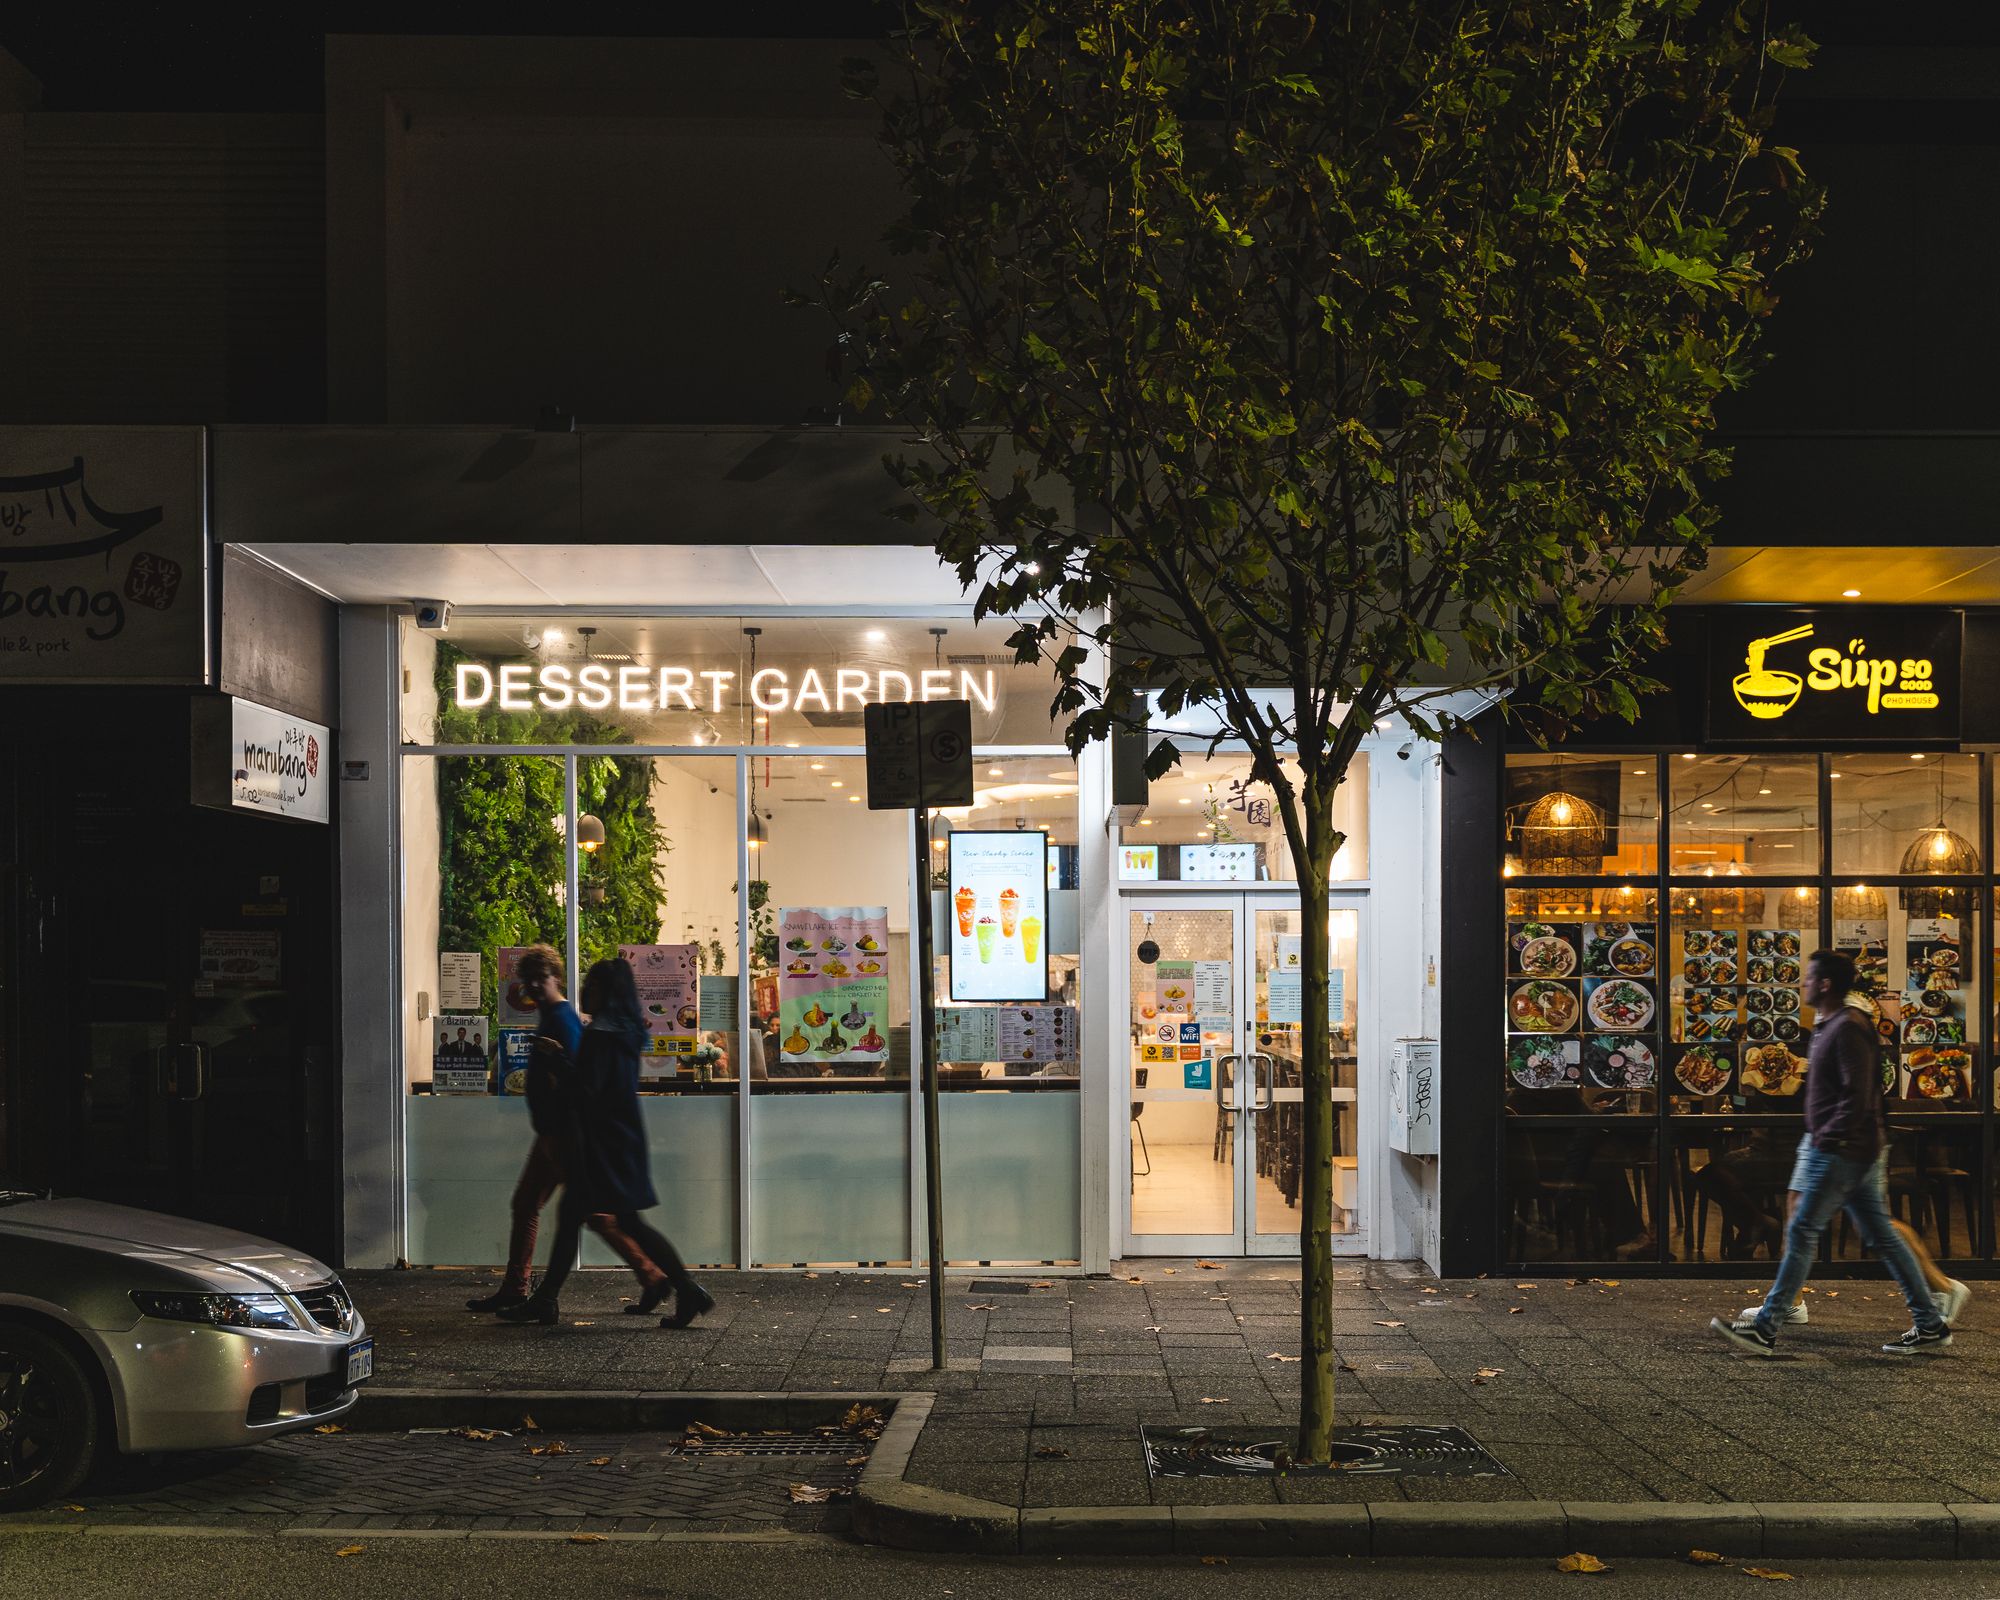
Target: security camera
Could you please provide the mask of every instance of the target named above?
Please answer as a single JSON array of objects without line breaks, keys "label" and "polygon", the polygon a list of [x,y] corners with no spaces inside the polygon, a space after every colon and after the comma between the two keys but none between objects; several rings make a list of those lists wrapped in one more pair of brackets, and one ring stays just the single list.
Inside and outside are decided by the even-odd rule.
[{"label": "security camera", "polygon": [[1407,761],[1411,758],[1413,747],[1413,742],[1405,742],[1397,749],[1396,754],[1399,760]]},{"label": "security camera", "polygon": [[446,631],[450,623],[451,606],[448,601],[419,599],[412,602],[412,616],[418,628],[427,631]]}]

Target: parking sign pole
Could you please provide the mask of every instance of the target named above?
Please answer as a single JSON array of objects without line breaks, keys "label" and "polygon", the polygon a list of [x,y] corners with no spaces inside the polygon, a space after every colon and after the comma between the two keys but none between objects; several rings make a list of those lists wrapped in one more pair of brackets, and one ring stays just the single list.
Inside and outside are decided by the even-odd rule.
[{"label": "parking sign pole", "polygon": [[947,1367],[943,1291],[944,1273],[942,1227],[940,1110],[934,1010],[934,975],[932,909],[932,873],[929,857],[929,808],[920,804],[915,811],[915,871],[918,879],[917,926],[920,965],[919,1022],[921,1042],[921,1076],[925,1123],[924,1136],[925,1181],[933,1369],[941,1372]]}]

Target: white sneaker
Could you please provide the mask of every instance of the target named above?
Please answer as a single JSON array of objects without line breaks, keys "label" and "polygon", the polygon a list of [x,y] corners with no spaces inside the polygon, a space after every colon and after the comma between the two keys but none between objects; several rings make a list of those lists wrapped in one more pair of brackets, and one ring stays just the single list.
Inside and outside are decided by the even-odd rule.
[{"label": "white sneaker", "polygon": [[1971,1298],[1972,1292],[1967,1284],[1959,1280],[1949,1278],[1947,1290],[1934,1296],[1941,1316],[1949,1327],[1963,1312]]},{"label": "white sneaker", "polygon": [[[1809,1322],[1808,1309],[1804,1301],[1800,1300],[1794,1304],[1782,1320],[1783,1325],[1803,1325]],[[1754,1320],[1762,1311],[1762,1302],[1745,1308],[1741,1314],[1742,1320]]]}]

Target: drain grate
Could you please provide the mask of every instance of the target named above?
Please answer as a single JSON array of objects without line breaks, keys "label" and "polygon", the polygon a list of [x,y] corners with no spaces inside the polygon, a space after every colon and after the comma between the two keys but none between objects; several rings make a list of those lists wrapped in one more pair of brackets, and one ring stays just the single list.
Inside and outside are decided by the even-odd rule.
[{"label": "drain grate", "polygon": [[726,1436],[705,1439],[692,1446],[685,1440],[676,1441],[667,1453],[693,1458],[709,1456],[800,1457],[848,1458],[869,1452],[868,1442],[844,1434],[794,1433]]},{"label": "drain grate", "polygon": [[969,1286],[969,1292],[981,1294],[1023,1295],[1031,1293],[1031,1286],[1028,1282],[1016,1279],[1004,1280],[975,1280]]},{"label": "drain grate", "polygon": [[[1281,1470],[1296,1476],[1350,1474],[1443,1477],[1507,1477],[1507,1470],[1461,1427],[1422,1425],[1336,1428],[1332,1466],[1286,1466]],[[1150,1478],[1255,1477],[1278,1472],[1281,1455],[1288,1455],[1291,1442],[1285,1429],[1266,1429],[1146,1426],[1141,1429]]]}]

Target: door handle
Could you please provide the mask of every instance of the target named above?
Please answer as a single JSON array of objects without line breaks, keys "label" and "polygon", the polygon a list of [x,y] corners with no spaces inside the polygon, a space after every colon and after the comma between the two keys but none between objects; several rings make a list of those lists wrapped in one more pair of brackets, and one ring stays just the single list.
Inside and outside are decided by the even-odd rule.
[{"label": "door handle", "polygon": [[166,1090],[170,1096],[187,1104],[204,1099],[208,1085],[208,1058],[206,1046],[196,1042],[187,1042],[172,1047],[175,1060]]},{"label": "door handle", "polygon": [[[1252,1092],[1250,1110],[1254,1114],[1270,1109],[1274,1101],[1273,1090],[1274,1062],[1271,1056],[1263,1052],[1254,1052],[1250,1058],[1253,1063],[1251,1087]],[[1261,1102],[1257,1097],[1261,1093]]]}]

